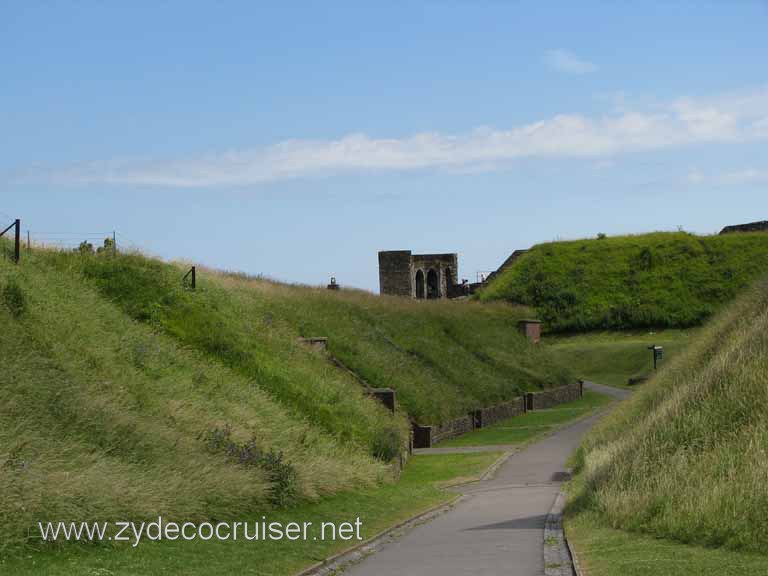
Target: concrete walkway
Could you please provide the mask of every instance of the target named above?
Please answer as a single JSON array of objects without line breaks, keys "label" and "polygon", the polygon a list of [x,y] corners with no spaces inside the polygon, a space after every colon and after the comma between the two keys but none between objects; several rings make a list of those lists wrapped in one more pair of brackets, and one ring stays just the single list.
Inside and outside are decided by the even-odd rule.
[{"label": "concrete walkway", "polygon": [[[492,479],[469,485],[459,489],[465,497],[455,508],[425,524],[418,526],[401,538],[384,546],[377,552],[344,572],[349,576],[465,576],[472,575],[495,576],[535,576],[544,574],[543,551],[543,530],[546,517],[559,491],[559,484],[568,478],[564,463],[578,445],[583,435],[602,415],[598,413],[587,418],[579,420],[514,454],[500,467]],[[586,382],[584,387],[619,398],[624,398],[632,392]]]}]

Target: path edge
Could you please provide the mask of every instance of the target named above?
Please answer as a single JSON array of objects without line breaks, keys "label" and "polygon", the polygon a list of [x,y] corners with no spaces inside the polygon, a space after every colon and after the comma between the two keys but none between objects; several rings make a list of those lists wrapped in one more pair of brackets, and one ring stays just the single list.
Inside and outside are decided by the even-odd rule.
[{"label": "path edge", "polygon": [[573,576],[577,573],[567,540],[563,528],[563,510],[566,500],[566,492],[562,489],[558,494],[546,518],[543,536],[543,555],[545,576]]},{"label": "path edge", "polygon": [[373,536],[351,547],[341,551],[295,574],[294,576],[321,576],[327,574],[333,574],[341,568],[358,561],[377,550],[385,540],[399,530],[409,530],[417,525],[428,521],[448,511],[454,507],[463,499],[463,495],[457,495],[449,501],[434,506],[379,532]]},{"label": "path edge", "polygon": [[[397,531],[408,531],[420,524],[425,523],[440,515],[449,511],[466,497],[462,494],[457,494],[448,501],[434,506],[383,530],[371,537],[351,547],[332,555],[325,559],[298,572],[293,576],[322,576],[335,573],[340,569],[361,560],[374,552]],[[512,450],[503,454],[489,466],[487,470],[478,478],[462,481],[440,487],[445,490],[479,482],[491,478],[506,460],[517,451]]]}]

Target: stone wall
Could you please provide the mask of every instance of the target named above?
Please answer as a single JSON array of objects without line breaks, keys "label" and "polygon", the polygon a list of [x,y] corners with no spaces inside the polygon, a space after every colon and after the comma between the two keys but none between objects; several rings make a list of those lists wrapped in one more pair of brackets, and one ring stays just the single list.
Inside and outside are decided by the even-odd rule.
[{"label": "stone wall", "polygon": [[[381,294],[419,298],[444,298],[464,295],[463,290],[457,291],[458,279],[458,257],[456,253],[434,254],[413,254],[409,251],[383,251],[378,253],[380,290]],[[430,284],[429,279],[430,272],[434,273],[437,281],[433,291],[429,289]]]},{"label": "stone wall", "polygon": [[470,432],[474,429],[474,424],[473,417],[469,415],[446,422],[432,427],[432,435],[431,439],[433,444],[451,438]]},{"label": "stone wall", "polygon": [[411,266],[411,251],[386,251],[378,253],[379,267],[380,293],[390,295],[413,297],[413,292]]},{"label": "stone wall", "polygon": [[583,386],[581,382],[539,392],[527,393],[524,397],[519,397],[505,403],[477,410],[470,414],[435,426],[421,426],[417,424],[413,424],[413,448],[428,448],[441,441],[462,435],[478,428],[483,428],[493,424],[521,414],[529,410],[540,410],[576,400],[582,396]]},{"label": "stone wall", "polygon": [[527,406],[529,410],[538,410],[550,408],[559,404],[570,402],[578,399],[582,396],[583,390],[583,385],[579,382],[572,384],[539,392],[531,393],[527,393]]},{"label": "stone wall", "polygon": [[521,414],[525,412],[525,401],[524,397],[518,397],[506,403],[482,409],[475,411],[475,427],[480,428],[488,426],[493,424]]}]

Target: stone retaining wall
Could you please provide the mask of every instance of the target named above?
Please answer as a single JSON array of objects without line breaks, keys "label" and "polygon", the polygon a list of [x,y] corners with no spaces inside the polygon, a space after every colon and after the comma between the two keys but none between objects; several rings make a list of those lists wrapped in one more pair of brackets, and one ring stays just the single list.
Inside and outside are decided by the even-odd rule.
[{"label": "stone retaining wall", "polygon": [[529,401],[527,405],[528,409],[537,410],[550,408],[559,404],[570,402],[579,399],[582,395],[582,382],[576,382],[565,386],[528,394]]},{"label": "stone retaining wall", "polygon": [[500,421],[516,416],[525,412],[525,397],[518,397],[506,403],[482,409],[475,411],[475,427],[480,428],[485,427]]},{"label": "stone retaining wall", "polygon": [[432,435],[431,439],[433,444],[443,440],[455,437],[471,431],[475,428],[473,419],[471,415],[466,416],[432,427]]},{"label": "stone retaining wall", "polygon": [[464,434],[478,428],[482,428],[518,415],[530,410],[540,410],[576,400],[582,396],[584,385],[580,382],[539,392],[528,393],[524,396],[517,398],[505,403],[477,410],[470,414],[435,426],[423,426],[413,423],[413,448],[429,448],[438,442]]}]

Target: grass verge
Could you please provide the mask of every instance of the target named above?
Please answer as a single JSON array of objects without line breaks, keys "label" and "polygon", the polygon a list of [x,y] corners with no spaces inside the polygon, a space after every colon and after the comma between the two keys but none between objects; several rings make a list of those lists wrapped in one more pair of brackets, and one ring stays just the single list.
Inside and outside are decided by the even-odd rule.
[{"label": "grass verge", "polygon": [[[354,542],[308,541],[278,542],[216,541],[198,542],[143,542],[136,548],[126,545],[69,546],[60,550],[30,551],[0,559],[0,572],[24,576],[42,574],[56,575],[85,574],[97,576],[181,574],[196,575],[252,573],[255,567],[259,575],[286,576],[350,547]],[[359,516],[363,523],[363,537],[367,539],[386,529],[435,506],[452,501],[457,495],[442,489],[445,485],[479,478],[502,454],[497,452],[486,453],[414,456],[398,483],[336,495],[314,504],[306,504],[287,511],[275,511],[268,514],[268,521],[312,523],[353,521]],[[242,518],[252,521],[259,518]]]},{"label": "grass verge", "polygon": [[629,377],[649,377],[653,371],[652,353],[646,348],[652,345],[664,346],[664,359],[660,362],[659,367],[672,360],[686,348],[695,336],[696,330],[685,330],[669,329],[656,332],[599,332],[564,336],[556,335],[549,335],[544,338],[543,342],[561,363],[570,367],[580,378],[609,386],[628,388]]},{"label": "grass verge", "polygon": [[683,574],[702,576],[765,576],[768,572],[768,559],[763,555],[738,552],[724,549],[714,549],[688,545],[606,527],[592,514],[583,514],[566,521],[565,529],[569,541],[575,550],[580,564],[588,576],[679,576]]}]

